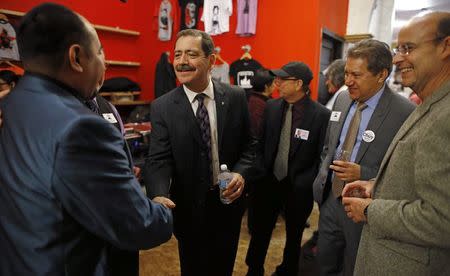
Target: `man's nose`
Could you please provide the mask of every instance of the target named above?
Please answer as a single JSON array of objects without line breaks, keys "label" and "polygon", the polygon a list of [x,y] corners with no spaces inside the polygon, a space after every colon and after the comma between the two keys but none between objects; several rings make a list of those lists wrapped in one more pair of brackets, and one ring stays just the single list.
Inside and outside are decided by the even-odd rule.
[{"label": "man's nose", "polygon": [[395,65],[400,62],[404,60],[404,58],[402,54],[395,54],[393,57],[393,64]]},{"label": "man's nose", "polygon": [[351,83],[352,85],[354,80],[352,76],[348,75],[349,76],[345,76],[345,85],[347,86],[351,86]]},{"label": "man's nose", "polygon": [[184,53],[179,57],[179,62],[183,64],[187,64],[189,59],[189,58],[188,54]]}]

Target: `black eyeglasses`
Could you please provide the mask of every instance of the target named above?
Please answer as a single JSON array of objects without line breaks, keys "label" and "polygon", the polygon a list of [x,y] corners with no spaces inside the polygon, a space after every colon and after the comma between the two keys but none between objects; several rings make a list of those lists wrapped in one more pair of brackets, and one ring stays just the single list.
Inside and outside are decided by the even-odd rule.
[{"label": "black eyeglasses", "polygon": [[421,42],[417,44],[408,44],[400,45],[397,47],[393,49],[393,55],[401,54],[402,55],[409,55],[413,50],[418,48],[421,44],[424,44],[429,42],[433,42],[442,40],[445,37],[437,37],[435,38]]}]

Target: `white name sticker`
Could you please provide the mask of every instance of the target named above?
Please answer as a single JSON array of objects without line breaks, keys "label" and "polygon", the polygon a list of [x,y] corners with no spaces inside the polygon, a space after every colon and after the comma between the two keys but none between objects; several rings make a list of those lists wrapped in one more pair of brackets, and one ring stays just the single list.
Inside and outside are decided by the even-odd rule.
[{"label": "white name sticker", "polygon": [[308,140],[309,135],[309,131],[307,130],[296,128],[294,135],[295,138],[304,140]]},{"label": "white name sticker", "polygon": [[113,114],[114,113],[103,113],[102,115],[104,118],[105,119],[109,122],[112,123],[116,123],[118,122]]},{"label": "white name sticker", "polygon": [[364,141],[368,143],[372,142],[372,140],[373,142],[375,138],[375,134],[374,132],[370,130],[366,130],[362,135],[363,142]]},{"label": "white name sticker", "polygon": [[341,114],[341,112],[339,111],[334,111],[331,113],[330,120],[331,121],[338,122],[340,118]]}]

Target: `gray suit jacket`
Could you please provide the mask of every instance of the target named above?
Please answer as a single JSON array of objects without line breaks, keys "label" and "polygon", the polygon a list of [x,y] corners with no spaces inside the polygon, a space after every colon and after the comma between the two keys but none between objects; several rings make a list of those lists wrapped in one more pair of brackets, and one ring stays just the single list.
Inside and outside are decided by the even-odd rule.
[{"label": "gray suit jacket", "polygon": [[450,110],[450,80],[414,111],[398,132],[387,152],[382,162],[375,186],[373,200],[368,209],[368,223],[364,227],[358,253],[355,275],[450,275]]},{"label": "gray suit jacket", "polygon": [[[400,127],[409,115],[414,109],[414,105],[400,95],[393,93],[390,89],[386,87],[371,118],[366,130],[372,130],[375,134],[375,139],[371,142],[366,142],[362,141],[355,160],[361,167],[361,179],[367,180],[375,177],[383,157],[390,143]],[[325,199],[324,191],[327,185],[331,185],[329,174],[331,174],[329,167],[334,158],[343,126],[352,103],[348,91],[344,91],[338,95],[332,112],[341,112],[339,120],[334,121],[330,118],[323,150],[321,156],[321,165],[317,176],[313,185],[314,198],[320,205]]]}]

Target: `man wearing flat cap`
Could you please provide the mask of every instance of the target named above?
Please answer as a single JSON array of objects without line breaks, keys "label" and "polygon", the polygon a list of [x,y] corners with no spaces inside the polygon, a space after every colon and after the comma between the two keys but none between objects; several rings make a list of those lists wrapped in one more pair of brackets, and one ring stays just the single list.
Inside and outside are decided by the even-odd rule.
[{"label": "man wearing flat cap", "polygon": [[320,156],[330,115],[329,110],[309,98],[309,85],[313,77],[311,70],[304,62],[290,62],[279,69],[269,71],[276,77],[275,81],[281,98],[268,101],[265,109],[263,118],[259,150],[264,171],[264,178],[255,187],[254,194],[250,203],[254,211],[255,219],[251,235],[252,235],[246,259],[249,268],[247,275],[264,275],[264,262],[273,229],[280,211],[284,207],[286,222],[286,241],[282,262],[277,268],[273,275],[297,275],[301,241],[305,223],[312,210],[313,204],[312,184],[317,173],[320,161]]}]

